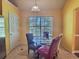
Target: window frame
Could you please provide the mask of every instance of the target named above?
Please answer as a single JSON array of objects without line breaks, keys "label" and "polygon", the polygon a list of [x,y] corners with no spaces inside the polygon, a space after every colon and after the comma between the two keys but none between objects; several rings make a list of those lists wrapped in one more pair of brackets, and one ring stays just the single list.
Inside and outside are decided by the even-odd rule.
[{"label": "window frame", "polygon": [[[53,26],[46,26],[44,25],[44,26],[41,26],[42,19],[40,19],[40,26],[35,25],[35,26],[30,26],[30,24],[29,24],[29,30],[30,30],[30,27],[40,27],[40,36],[38,36],[38,37],[41,37],[41,27],[44,27],[45,28],[45,27],[50,27],[51,28],[52,27],[51,31],[52,33],[51,33],[52,35],[49,35],[49,37],[53,37],[53,34],[52,33],[53,33]],[[31,20],[33,20],[32,17],[39,17],[42,18],[42,17],[47,18],[47,17],[51,17],[52,18],[51,21],[52,21],[52,25],[53,25],[53,20],[54,20],[54,17],[53,16],[29,16],[29,23],[30,23],[30,17],[31,17]],[[37,37],[37,36],[34,35],[34,37]],[[45,23],[45,21],[44,22]],[[45,20],[45,19],[44,19]],[[50,22],[50,21],[49,21]],[[30,31],[29,31],[30,32]]]}]

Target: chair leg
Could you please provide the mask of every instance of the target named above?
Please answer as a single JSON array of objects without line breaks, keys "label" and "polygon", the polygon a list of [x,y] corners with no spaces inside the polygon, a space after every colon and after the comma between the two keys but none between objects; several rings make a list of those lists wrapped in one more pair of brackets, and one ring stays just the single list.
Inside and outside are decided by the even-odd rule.
[{"label": "chair leg", "polygon": [[55,55],[53,58],[54,59],[56,59]]},{"label": "chair leg", "polygon": [[40,56],[39,54],[39,59],[44,59]]},{"label": "chair leg", "polygon": [[39,59],[39,53],[38,52],[34,53],[36,54],[35,58],[38,59]]},{"label": "chair leg", "polygon": [[58,53],[56,53],[56,56],[58,56]]},{"label": "chair leg", "polygon": [[29,51],[28,49],[28,53],[29,55]]},{"label": "chair leg", "polygon": [[55,56],[54,55],[53,59],[58,59],[58,51]]}]

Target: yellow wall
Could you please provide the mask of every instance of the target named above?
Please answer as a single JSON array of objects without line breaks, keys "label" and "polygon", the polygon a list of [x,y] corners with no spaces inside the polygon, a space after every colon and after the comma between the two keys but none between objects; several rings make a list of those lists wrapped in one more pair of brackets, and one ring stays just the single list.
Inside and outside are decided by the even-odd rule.
[{"label": "yellow wall", "polygon": [[75,30],[74,32],[75,28],[75,14],[74,13],[75,9],[79,7],[79,0],[67,0],[65,5],[63,9],[63,27],[64,39],[62,41],[62,46],[66,49],[71,52],[74,50],[74,34]]},{"label": "yellow wall", "polygon": [[0,0],[0,15],[2,15],[2,0]]},{"label": "yellow wall", "polygon": [[6,53],[8,54],[10,50],[10,37],[9,28],[8,24],[9,25],[8,23],[9,19],[8,21],[9,17],[8,19],[9,12],[12,13],[16,14],[19,18],[19,12],[17,8],[9,2],[6,0],[2,0],[2,15],[4,16],[5,22],[5,26],[6,38]]}]

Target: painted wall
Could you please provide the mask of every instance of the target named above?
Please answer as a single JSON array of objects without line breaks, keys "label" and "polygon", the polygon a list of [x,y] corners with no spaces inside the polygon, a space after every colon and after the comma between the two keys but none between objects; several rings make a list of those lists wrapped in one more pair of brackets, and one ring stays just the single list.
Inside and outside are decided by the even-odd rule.
[{"label": "painted wall", "polygon": [[[20,18],[20,15],[18,9],[13,5],[10,2],[8,2],[8,0],[2,0],[2,14],[4,16],[4,19],[5,19],[5,32],[6,32],[6,52],[8,54],[10,50],[10,33],[9,33],[9,23],[8,22],[9,22],[9,19],[8,16],[9,16],[9,12],[12,13],[16,14]],[[20,19],[19,19],[20,20]],[[18,38],[18,37],[17,37]],[[18,40],[18,39],[17,40]]]},{"label": "painted wall", "polygon": [[2,0],[0,0],[0,15],[2,15]]},{"label": "painted wall", "polygon": [[75,9],[75,38],[74,42],[75,42],[74,48],[75,50],[79,50],[79,35],[78,37],[79,33],[79,7]]},{"label": "painted wall", "polygon": [[74,13],[76,8],[78,8],[79,6],[79,0],[67,0],[63,9],[63,27],[64,39],[62,41],[62,46],[66,49],[71,52],[75,49],[75,45],[74,47],[75,43],[74,42],[75,38],[74,40],[75,36],[74,38],[75,32],[75,13]]},{"label": "painted wall", "polygon": [[61,16],[61,10],[59,9],[55,9],[57,10],[44,11],[38,12],[40,13],[35,14],[31,12],[23,11],[22,14],[23,15],[22,18],[23,18],[22,21],[23,25],[21,26],[23,27],[22,38],[25,39],[23,42],[27,42],[25,41],[26,39],[25,35],[28,31],[29,33],[29,16],[35,16],[33,15],[40,16],[53,16],[54,17],[54,21],[53,24],[54,22],[53,33],[52,31],[53,36],[55,36],[61,33],[62,32],[61,29],[61,19],[62,21]]}]

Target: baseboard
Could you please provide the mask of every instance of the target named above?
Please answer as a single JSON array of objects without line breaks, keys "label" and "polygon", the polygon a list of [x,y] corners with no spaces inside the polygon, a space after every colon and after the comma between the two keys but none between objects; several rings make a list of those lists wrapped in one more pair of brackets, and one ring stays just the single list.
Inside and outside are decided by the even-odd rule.
[{"label": "baseboard", "polygon": [[79,50],[76,50],[71,53],[79,53]]}]

